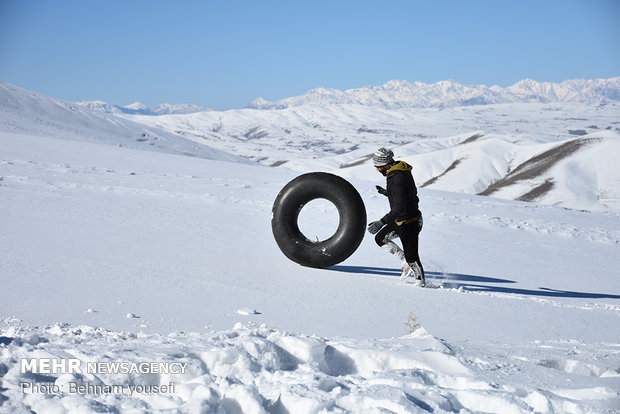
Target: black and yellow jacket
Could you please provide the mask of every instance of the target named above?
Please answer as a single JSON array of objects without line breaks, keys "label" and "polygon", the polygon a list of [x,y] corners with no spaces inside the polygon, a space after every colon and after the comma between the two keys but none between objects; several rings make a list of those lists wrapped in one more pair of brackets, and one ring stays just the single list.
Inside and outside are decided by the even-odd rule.
[{"label": "black and yellow jacket", "polygon": [[417,220],[421,217],[421,213],[419,209],[419,199],[417,193],[417,189],[411,172],[413,168],[403,161],[396,161],[389,169],[386,176],[387,196],[389,200],[390,208],[390,212],[385,215],[381,221],[387,224],[391,221],[400,226]]}]

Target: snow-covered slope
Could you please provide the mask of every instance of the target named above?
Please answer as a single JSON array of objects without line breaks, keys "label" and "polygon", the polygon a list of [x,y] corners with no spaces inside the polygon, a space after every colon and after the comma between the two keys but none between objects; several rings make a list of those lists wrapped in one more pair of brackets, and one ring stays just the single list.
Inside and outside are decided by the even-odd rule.
[{"label": "snow-covered slope", "polygon": [[604,102],[620,102],[620,77],[615,78],[588,80],[583,79],[569,80],[560,83],[542,82],[526,79],[506,88],[482,85],[465,85],[451,80],[428,84],[421,82],[411,82],[400,80],[389,81],[383,85],[351,89],[343,91],[335,89],[316,88],[303,95],[271,102],[259,97],[247,106],[251,109],[281,109],[311,104],[316,105],[353,104],[378,106],[386,108],[425,107],[437,107],[528,102],[579,102],[593,104]]},{"label": "snow-covered slope", "polygon": [[[325,271],[292,264],[278,249],[270,231],[271,206],[278,191],[297,174],[286,170],[46,137],[0,133],[0,282],[2,286],[0,341],[1,410],[9,412],[92,412],[113,410],[198,412],[210,411],[318,413],[325,409],[340,412],[425,412],[612,412],[619,404],[620,283],[617,277],[620,237],[620,215],[609,213],[583,212],[533,204],[420,189],[425,225],[421,238],[421,253],[428,277],[428,289],[399,281],[399,262],[377,247],[369,235],[350,259]],[[47,357],[92,362],[187,362],[185,374],[123,373],[74,373],[34,374],[22,368],[20,360]],[[377,174],[373,179],[349,177],[364,198],[369,218],[379,217],[388,209],[385,199],[374,191],[383,178]],[[309,236],[334,228],[333,211],[320,204],[309,203],[303,224]],[[116,389],[93,388],[116,384]],[[57,393],[43,393],[47,385]]]},{"label": "snow-covered slope", "polygon": [[[620,156],[620,103],[596,105],[581,103],[519,103],[460,107],[456,108],[392,109],[361,105],[300,106],[281,110],[240,110],[153,117],[127,117],[134,121],[180,134],[190,139],[270,165],[278,165],[301,172],[311,170],[334,171],[346,176],[375,174],[368,157],[380,146],[392,147],[397,155],[413,163],[419,183],[436,189],[473,194],[490,194],[499,197],[555,204],[573,208],[620,211],[620,168],[616,161]],[[541,158],[548,160],[544,168],[528,168],[528,174],[513,178],[519,167],[538,165]]]},{"label": "snow-covered slope", "polygon": [[[620,155],[620,134],[614,131],[600,131],[577,138],[571,138],[551,143],[516,142],[504,136],[479,132],[438,139],[423,140],[395,148],[396,156],[414,166],[417,182],[420,187],[491,196],[589,210],[620,211],[620,169],[616,161]],[[360,157],[338,156],[312,162],[315,168],[336,171],[346,177],[372,177],[375,172],[369,166],[370,153]],[[299,160],[284,164],[298,170],[306,170],[305,162]]]},{"label": "snow-covered slope", "polygon": [[190,155],[198,157],[242,161],[240,157],[203,145],[199,145],[181,136],[116,117],[100,112],[81,107],[53,98],[7,84],[0,83],[0,131],[41,136],[50,136],[62,139],[89,142],[96,142],[111,145]]}]

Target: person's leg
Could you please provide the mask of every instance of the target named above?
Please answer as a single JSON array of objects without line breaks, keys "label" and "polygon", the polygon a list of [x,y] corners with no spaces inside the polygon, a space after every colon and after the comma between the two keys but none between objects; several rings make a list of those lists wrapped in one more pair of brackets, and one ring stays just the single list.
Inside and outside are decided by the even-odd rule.
[{"label": "person's leg", "polygon": [[[425,279],[424,274],[424,270],[419,255],[419,235],[421,231],[423,222],[421,217],[418,221],[404,225],[400,236],[406,261],[410,266],[417,279],[424,283]],[[401,279],[405,279],[410,275],[405,275]]]},{"label": "person's leg", "polygon": [[402,261],[405,261],[405,254],[401,248],[395,243],[392,240],[398,237],[396,225],[392,223],[388,223],[376,234],[375,239],[378,246],[379,246],[391,254],[395,255],[397,257]]},{"label": "person's leg", "polygon": [[375,237],[375,240],[378,245],[391,254],[395,255],[402,262],[401,267],[401,280],[407,279],[412,272],[411,265],[407,262],[404,251],[395,242],[391,241],[397,237],[401,238],[402,228],[394,223],[389,223],[380,230]]}]

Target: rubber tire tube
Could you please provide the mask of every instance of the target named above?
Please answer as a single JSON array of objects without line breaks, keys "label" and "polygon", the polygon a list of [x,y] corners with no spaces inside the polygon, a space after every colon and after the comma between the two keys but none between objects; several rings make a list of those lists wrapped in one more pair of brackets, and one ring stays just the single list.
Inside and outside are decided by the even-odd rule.
[{"label": "rubber tire tube", "polygon": [[[271,223],[274,237],[281,251],[291,260],[303,266],[317,268],[324,268],[332,266],[343,261],[353,254],[360,244],[364,236],[366,224],[366,211],[362,198],[353,185],[343,178],[329,173],[315,172],[301,175],[286,184],[277,196],[273,205]],[[326,199],[334,204],[339,214],[339,223],[336,232],[329,238],[323,241],[310,241],[300,230],[298,224],[298,216],[303,207],[309,202],[319,198]]]}]

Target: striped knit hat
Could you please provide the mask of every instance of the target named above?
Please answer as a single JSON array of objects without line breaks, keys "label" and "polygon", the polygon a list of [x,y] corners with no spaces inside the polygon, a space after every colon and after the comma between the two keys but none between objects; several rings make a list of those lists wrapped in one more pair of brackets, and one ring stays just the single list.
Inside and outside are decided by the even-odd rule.
[{"label": "striped knit hat", "polygon": [[373,163],[375,167],[381,167],[393,163],[394,161],[393,157],[394,155],[392,151],[383,147],[377,150],[373,155]]}]

